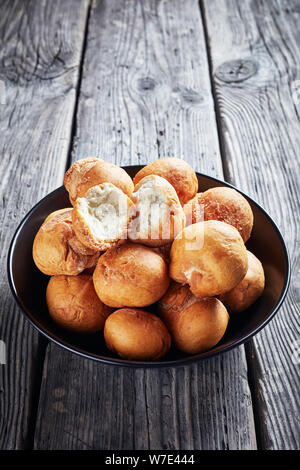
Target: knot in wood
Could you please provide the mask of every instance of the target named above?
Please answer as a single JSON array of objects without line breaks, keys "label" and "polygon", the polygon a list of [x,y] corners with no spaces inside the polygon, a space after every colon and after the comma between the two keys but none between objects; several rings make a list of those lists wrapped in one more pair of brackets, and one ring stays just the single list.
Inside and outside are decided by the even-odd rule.
[{"label": "knot in wood", "polygon": [[154,79],[150,77],[143,77],[137,80],[139,81],[137,82],[139,91],[145,92],[146,91],[152,91],[157,85],[157,81]]},{"label": "knot in wood", "polygon": [[216,78],[224,82],[229,83],[235,83],[244,81],[248,79],[257,73],[258,68],[257,64],[252,60],[248,59],[244,60],[240,59],[239,60],[231,61],[223,63],[222,65],[218,67],[215,73]]}]

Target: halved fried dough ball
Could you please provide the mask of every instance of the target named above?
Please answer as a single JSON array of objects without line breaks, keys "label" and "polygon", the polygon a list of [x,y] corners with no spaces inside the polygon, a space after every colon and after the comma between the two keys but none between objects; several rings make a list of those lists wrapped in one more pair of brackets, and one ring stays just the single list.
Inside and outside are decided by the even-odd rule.
[{"label": "halved fried dough ball", "polygon": [[89,157],[76,161],[69,169],[66,173],[64,179],[64,184],[69,194],[71,204],[74,205],[77,198],[84,196],[87,190],[92,187],[107,182],[112,183],[130,197],[134,187],[132,180],[125,170],[113,164],[97,158]]},{"label": "halved fried dough ball", "polygon": [[187,285],[183,285],[173,282],[166,293],[159,302],[159,311],[163,320],[171,333],[176,346],[181,350],[189,354],[194,354],[206,351],[212,348],[220,341],[224,334],[228,325],[229,317],[228,313],[224,305],[217,298],[206,298],[200,299],[194,296]]},{"label": "halved fried dough ball", "polygon": [[129,226],[128,233],[129,238],[133,241],[142,243],[151,246],[162,246],[170,243],[175,237],[185,226],[185,218],[183,210],[178,198],[176,192],[170,183],[165,179],[155,175],[151,175],[142,179],[135,187],[134,193],[132,195],[132,200],[135,205],[136,214]]},{"label": "halved fried dough ball", "polygon": [[[200,221],[198,217],[203,217],[203,220],[217,220],[225,222],[235,227],[240,233],[245,243],[250,237],[253,225],[253,215],[251,207],[247,200],[237,191],[228,187],[214,187],[202,193],[198,193],[184,208],[187,219],[186,226]],[[190,217],[190,213],[193,215]]]},{"label": "halved fried dough ball", "polygon": [[159,300],[166,291],[169,285],[168,267],[162,256],[154,252],[151,248],[141,245],[128,242],[120,246],[109,250],[100,257],[93,276],[95,289],[100,299],[109,306],[118,308],[125,307],[142,307],[150,305]]},{"label": "halved fried dough ball", "polygon": [[133,207],[132,201],[118,188],[110,183],[104,183],[93,187],[88,190],[83,197],[77,198],[74,206],[72,218],[74,230],[78,238],[83,244],[92,249],[99,250],[105,250],[121,243],[127,236],[127,227],[131,217],[131,211]]},{"label": "halved fried dough ball", "polygon": [[105,321],[108,316],[113,310],[102,303],[95,291],[93,283],[92,276],[82,274],[77,276],[72,276],[60,275],[51,277],[47,287],[46,295],[46,299],[49,312],[53,320],[61,326],[69,330],[81,333],[94,333],[103,329]]},{"label": "halved fried dough ball", "polygon": [[33,258],[36,265],[45,275],[57,275],[61,274],[72,275],[76,275],[80,273],[85,269],[94,266],[99,258],[99,252],[88,248],[79,241],[75,235],[72,223],[72,216],[73,208],[68,210],[56,211],[48,216],[38,231],[33,244]]},{"label": "halved fried dough ball", "polygon": [[249,251],[247,251],[248,261],[248,269],[246,274],[242,281],[232,290],[218,297],[227,306],[231,313],[238,313],[244,311],[254,303],[263,292],[265,283],[265,279],[263,267],[260,261]]},{"label": "halved fried dough ball", "polygon": [[106,321],[104,331],[104,335],[106,344],[109,349],[124,358],[134,360],[157,360],[166,354],[170,347],[171,343],[171,337],[166,327],[160,318],[146,311],[133,308],[125,308],[115,311]]},{"label": "halved fried dough ball", "polygon": [[246,274],[248,265],[247,252],[243,241],[238,231],[232,226],[223,222],[210,220],[187,226],[182,233],[177,236],[172,245],[171,251],[170,276],[173,280],[183,284],[189,284],[192,292],[199,298],[207,297],[211,297],[225,293],[234,288],[243,278]]},{"label": "halved fried dough ball", "polygon": [[149,164],[140,170],[135,176],[133,181],[136,186],[140,181],[140,180],[149,175],[157,175],[162,177],[169,181],[170,184],[174,187],[177,194],[182,205],[195,196],[198,189],[198,182],[197,177],[192,167],[188,163],[181,159],[177,158],[160,158]]}]

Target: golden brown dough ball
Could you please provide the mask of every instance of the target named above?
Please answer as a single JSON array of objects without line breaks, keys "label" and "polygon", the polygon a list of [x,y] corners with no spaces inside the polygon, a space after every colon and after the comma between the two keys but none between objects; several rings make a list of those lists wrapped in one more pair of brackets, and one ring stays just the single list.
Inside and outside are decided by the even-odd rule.
[{"label": "golden brown dough ball", "polygon": [[248,259],[248,269],[246,274],[242,281],[233,289],[219,297],[222,302],[227,306],[231,313],[236,313],[244,311],[254,303],[263,292],[265,283],[264,271],[261,262],[249,251],[247,251]]},{"label": "golden brown dough ball", "polygon": [[87,190],[93,186],[107,182],[112,183],[130,197],[134,187],[132,180],[125,170],[111,163],[105,161],[98,158],[89,157],[77,161],[72,165],[66,173],[64,179],[64,184],[69,194],[70,201],[73,206],[78,197],[84,196]]},{"label": "golden brown dough ball", "polygon": [[238,231],[232,226],[223,222],[211,220],[197,223],[186,227],[180,235],[174,240],[171,250],[170,277],[181,284],[189,284],[192,292],[199,298],[216,296],[226,292],[232,289],[242,280],[246,273],[248,264],[246,248]]},{"label": "golden brown dough ball", "polygon": [[106,320],[104,331],[104,335],[106,344],[109,349],[124,358],[134,360],[157,360],[166,354],[170,347],[171,343],[171,337],[164,323],[156,316],[146,311],[133,308],[125,308],[116,311]]},{"label": "golden brown dough ball", "polygon": [[49,220],[53,217],[59,214],[63,214],[68,212],[73,209],[69,207],[67,208],[65,208],[57,210],[49,214],[44,221],[45,222]]},{"label": "golden brown dough ball", "polygon": [[176,346],[181,350],[188,354],[194,354],[206,351],[212,348],[220,341],[224,334],[228,325],[229,317],[228,313],[224,305],[217,298],[207,298],[199,299],[193,295],[187,285],[183,285],[173,282],[164,296],[159,302],[159,311],[163,320],[171,333]]},{"label": "golden brown dough ball", "polygon": [[83,197],[79,197],[75,202],[72,217],[73,226],[76,236],[83,244],[92,249],[103,251],[119,244],[125,240],[127,236],[127,228],[132,216],[133,202],[118,188],[109,182],[91,187]]},{"label": "golden brown dough ball", "polygon": [[157,175],[149,175],[141,180],[135,187],[134,193],[132,195],[132,200],[135,205],[136,214],[129,226],[128,231],[128,235],[130,240],[150,246],[161,246],[169,244],[175,237],[185,226],[185,215],[175,190],[167,180]]},{"label": "golden brown dough ball", "polygon": [[225,222],[235,227],[240,233],[245,243],[250,237],[253,225],[253,215],[251,207],[247,200],[237,191],[228,187],[214,187],[202,193],[198,193],[184,208],[187,219],[186,226],[200,221],[198,217],[203,217],[203,220],[217,220]]},{"label": "golden brown dough ball", "polygon": [[100,299],[106,304],[112,307],[120,308],[125,307],[142,307],[150,305],[160,299],[167,289],[169,285],[169,278],[167,265],[162,256],[148,247],[128,242],[120,246],[109,250],[100,257],[93,276],[95,289]]},{"label": "golden brown dough ball", "polygon": [[36,235],[33,245],[33,258],[36,265],[45,275],[57,275],[61,274],[74,275],[81,273],[84,269],[89,268],[95,265],[100,254],[94,250],[88,248],[79,241],[75,235],[72,224],[72,209],[50,214],[40,228]]},{"label": "golden brown dough ball", "polygon": [[203,205],[202,207],[198,201],[198,200],[202,193],[197,193],[194,197],[183,206],[184,211],[186,219],[186,226],[197,223],[201,221],[204,221],[204,212]]},{"label": "golden brown dough ball", "polygon": [[177,194],[182,205],[195,196],[198,189],[198,180],[196,174],[191,166],[183,160],[178,158],[160,158],[149,164],[140,170],[135,176],[133,180],[134,184],[137,185],[141,179],[149,175],[157,175],[166,179],[174,187]]},{"label": "golden brown dough ball", "polygon": [[82,274],[77,276],[72,276],[60,275],[51,277],[47,287],[46,298],[49,312],[53,320],[61,326],[69,330],[81,333],[94,333],[101,330],[104,326],[105,320],[112,311],[112,309],[102,303],[95,291],[93,283],[92,276]]}]

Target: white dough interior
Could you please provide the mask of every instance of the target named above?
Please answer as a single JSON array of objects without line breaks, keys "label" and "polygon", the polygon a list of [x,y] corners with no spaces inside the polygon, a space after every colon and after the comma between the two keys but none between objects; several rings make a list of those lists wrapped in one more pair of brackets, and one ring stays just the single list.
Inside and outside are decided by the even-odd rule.
[{"label": "white dough interior", "polygon": [[128,207],[126,195],[118,188],[110,184],[104,183],[103,188],[96,186],[90,189],[85,197],[78,199],[79,205],[79,210],[94,238],[103,241],[109,241],[117,239],[121,237],[127,225],[128,215]]},{"label": "white dough interior", "polygon": [[168,215],[170,210],[169,204],[167,198],[164,194],[155,184],[154,180],[146,180],[133,195],[136,197],[138,214],[137,220],[135,222],[140,234],[147,236],[152,233],[154,236],[161,221],[165,219],[169,219]]}]

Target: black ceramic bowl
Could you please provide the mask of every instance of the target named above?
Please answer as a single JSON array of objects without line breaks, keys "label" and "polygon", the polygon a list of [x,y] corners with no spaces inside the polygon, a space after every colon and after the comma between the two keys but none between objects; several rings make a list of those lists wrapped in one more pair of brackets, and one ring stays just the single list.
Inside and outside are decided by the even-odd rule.
[{"label": "black ceramic bowl", "polygon": [[[265,270],[266,284],[265,289],[261,297],[246,311],[231,318],[225,335],[219,343],[212,349],[204,353],[188,356],[175,349],[171,349],[167,355],[159,361],[153,362],[140,362],[121,359],[107,349],[104,342],[103,333],[91,335],[82,335],[68,332],[59,327],[51,319],[48,313],[45,298],[46,287],[49,278],[41,273],[35,266],[32,256],[32,247],[34,238],[40,226],[48,214],[56,210],[70,206],[68,195],[64,187],[60,187],[41,200],[26,216],[17,229],[12,240],[8,256],[8,276],[11,289],[17,302],[28,319],[37,329],[49,339],[69,350],[88,358],[114,365],[141,367],[176,366],[210,357],[240,345],[253,336],[267,324],[275,314],[280,306],[287,292],[290,275],[290,270],[287,250],[283,239],[276,225],[264,210],[256,203],[248,197],[244,195],[248,200],[254,213],[254,225],[251,237],[247,244],[247,248],[255,254],[261,261]],[[197,174],[200,192],[216,186],[232,186],[224,182],[202,174]],[[142,167],[140,166],[123,167],[132,178]]]}]

